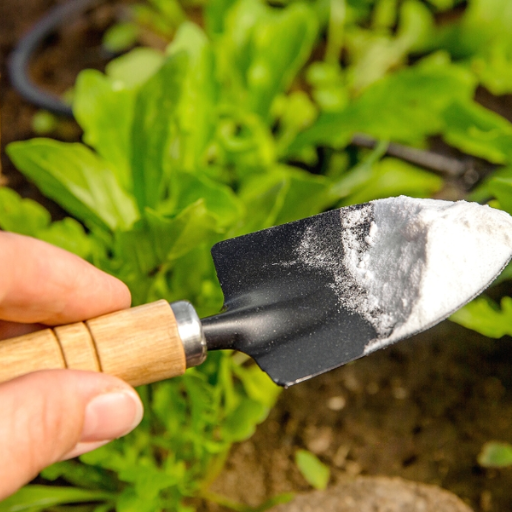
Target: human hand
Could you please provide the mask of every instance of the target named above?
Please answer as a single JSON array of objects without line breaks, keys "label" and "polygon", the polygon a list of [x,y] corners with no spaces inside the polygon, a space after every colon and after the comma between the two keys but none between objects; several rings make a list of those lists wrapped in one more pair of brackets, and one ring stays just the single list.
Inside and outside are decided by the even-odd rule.
[{"label": "human hand", "polygon": [[[137,426],[142,417],[142,405],[136,392],[122,380],[102,373],[68,370],[46,370],[32,373],[0,384],[0,500],[11,494],[34,477],[45,467],[55,462],[85,453],[127,433]],[[127,287],[120,281],[97,269],[79,257],[41,241],[0,231],[0,340],[33,331],[44,326],[75,322],[129,307],[131,299]]]}]

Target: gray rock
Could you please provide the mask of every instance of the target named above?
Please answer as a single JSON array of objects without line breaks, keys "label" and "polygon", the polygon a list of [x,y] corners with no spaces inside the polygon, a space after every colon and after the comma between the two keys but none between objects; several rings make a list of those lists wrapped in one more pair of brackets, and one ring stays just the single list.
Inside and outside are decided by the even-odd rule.
[{"label": "gray rock", "polygon": [[404,480],[399,478],[375,477],[358,477],[358,478],[340,483],[324,491],[316,491],[296,496],[294,500],[289,503],[272,508],[270,512],[473,512],[469,507],[453,494],[438,487]]}]

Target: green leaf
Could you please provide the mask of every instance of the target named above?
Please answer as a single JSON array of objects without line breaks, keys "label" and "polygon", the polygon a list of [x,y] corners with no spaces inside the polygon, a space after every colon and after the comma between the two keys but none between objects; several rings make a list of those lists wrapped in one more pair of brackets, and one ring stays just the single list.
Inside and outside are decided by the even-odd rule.
[{"label": "green leaf", "polygon": [[506,335],[512,335],[512,297],[503,297],[501,301],[501,308],[492,300],[484,296],[474,300],[452,315],[451,314],[450,320],[465,327],[476,331],[486,336],[493,338],[500,338]]},{"label": "green leaf", "polygon": [[336,198],[343,199],[359,191],[365,187],[371,184],[374,167],[386,153],[388,146],[388,142],[384,141],[379,141],[374,149],[373,149],[355,166],[347,171],[337,180],[333,183],[330,190],[330,194]]},{"label": "green leaf", "polygon": [[226,20],[226,30],[222,41],[221,68],[230,78],[231,85],[236,87],[234,95],[240,95],[244,103],[252,112],[256,113],[268,122],[272,104],[277,95],[287,90],[310,54],[317,35],[318,25],[315,11],[305,4],[295,3],[280,10],[269,8],[257,0],[241,0],[230,10]]},{"label": "green leaf", "polygon": [[111,512],[113,509],[114,511],[114,505],[111,503],[105,503],[107,504],[102,504],[94,507],[91,512]]},{"label": "green leaf", "polygon": [[0,187],[0,228],[9,231],[29,236],[36,236],[40,232],[47,229],[50,223],[51,219],[50,213],[42,206],[38,203],[29,199],[23,199],[14,191],[6,187]]},{"label": "green leaf", "polygon": [[490,91],[493,95],[498,96],[512,92],[512,54],[510,46],[507,42],[500,40],[489,46],[483,54],[475,56],[471,61],[471,69],[476,73],[484,87]]},{"label": "green leaf", "polygon": [[264,174],[254,173],[243,181],[240,192],[240,196],[250,214],[243,229],[246,232],[262,229],[277,224],[281,224],[316,214],[326,207],[330,202],[329,183],[325,177],[311,174],[289,166],[275,166],[272,171]]},{"label": "green leaf", "polygon": [[226,17],[229,10],[238,0],[216,0],[218,1],[206,3],[204,11],[206,28],[209,35],[213,37],[222,34]]},{"label": "green leaf", "polygon": [[63,478],[68,482],[78,487],[86,487],[94,489],[99,489],[107,491],[116,491],[118,486],[117,479],[110,473],[100,468],[85,465],[75,460],[69,460],[54,464],[46,468],[41,472],[41,476],[47,480],[54,481],[59,478]]},{"label": "green leaf", "polygon": [[138,497],[148,500],[153,500],[157,499],[160,492],[161,491],[174,485],[178,482],[169,474],[161,470],[151,466],[144,467],[143,471],[136,465],[133,466],[120,471],[118,475],[121,480],[135,484],[135,491]]},{"label": "green leaf", "polygon": [[289,188],[289,180],[269,173],[249,179],[243,184],[240,192],[240,197],[246,206],[246,210],[251,213],[247,217],[243,227],[239,234],[244,234],[266,228],[274,225],[282,207]]},{"label": "green leaf", "polygon": [[106,74],[113,82],[118,87],[124,87],[130,89],[135,89],[139,87],[157,72],[164,62],[165,56],[161,51],[146,47],[138,47],[123,55],[109,62],[106,67]]},{"label": "green leaf", "polygon": [[[209,384],[205,376],[202,372],[195,371],[186,373],[183,377],[183,380],[189,403],[191,436],[196,456],[200,457],[200,454],[209,451],[218,452],[221,448],[218,443],[212,442],[205,446],[201,438],[215,423],[220,420],[219,415],[219,404],[217,400],[219,390]],[[203,435],[198,435],[203,432]]]},{"label": "green leaf", "polygon": [[112,25],[104,34],[102,44],[103,48],[108,51],[114,53],[125,51],[131,47],[136,43],[139,32],[137,25],[131,22],[122,22]]},{"label": "green leaf", "polygon": [[173,433],[180,430],[182,418],[186,417],[186,412],[188,404],[186,397],[180,391],[180,384],[174,380],[172,381],[165,381],[154,387],[152,405],[152,410],[163,424],[168,432]]},{"label": "green leaf", "polygon": [[463,151],[486,159],[494,163],[507,163],[512,161],[512,124],[499,115],[473,102],[467,101],[457,101],[447,107],[443,114],[446,125],[444,132],[444,137],[447,142]]},{"label": "green leaf", "polygon": [[113,495],[108,492],[67,487],[63,487],[34,485],[30,485],[21,489],[16,493],[0,503],[0,512],[35,512],[44,511],[53,506],[72,503],[82,503],[98,501],[113,500]]},{"label": "green leaf", "polygon": [[91,237],[87,235],[82,225],[71,217],[67,217],[62,220],[54,222],[45,230],[37,233],[38,238],[66,250],[75,254],[85,259],[89,259],[98,247],[95,240]]},{"label": "green leaf", "polygon": [[171,220],[167,221],[155,213],[148,210],[146,216],[149,228],[149,232],[162,237],[161,242],[155,244],[155,250],[159,255],[160,258],[176,259],[182,256],[200,244],[209,243],[218,237],[217,223],[208,211],[203,200],[198,200],[183,210],[181,213]]},{"label": "green leaf", "polygon": [[490,180],[488,184],[489,191],[497,198],[501,208],[508,212],[508,213],[512,214],[512,178],[503,178],[497,177]]},{"label": "green leaf", "polygon": [[507,166],[503,167],[499,167],[480,183],[468,196],[468,200],[476,202],[485,203],[489,201],[493,197],[493,193],[490,189],[490,183],[494,181],[497,177],[498,178],[512,179],[512,166]]},{"label": "green leaf", "polygon": [[142,218],[130,231],[116,233],[116,253],[123,256],[126,263],[130,262],[138,275],[145,275],[158,271],[160,266],[185,254],[197,246],[217,237],[216,220],[208,213],[203,200],[198,200],[183,210],[180,214],[173,218],[167,218],[153,210],[146,209]]},{"label": "green leaf", "polygon": [[[306,78],[313,88],[312,93],[313,98],[323,112],[339,112],[348,106],[349,99],[349,92],[346,83],[346,79],[338,63],[334,64],[328,64],[324,62],[313,62],[307,70]],[[303,128],[308,127],[312,122],[308,122]]]},{"label": "green leaf", "polygon": [[233,177],[238,180],[243,180],[246,175],[258,170],[264,170],[275,163],[276,157],[275,141],[269,128],[260,117],[255,114],[238,112],[219,120],[216,135],[217,149],[219,154],[217,156],[218,163],[228,169],[232,169]]},{"label": "green leaf", "polygon": [[512,4],[507,0],[472,0],[463,18],[461,25],[462,31],[457,35],[461,40],[457,43],[464,45],[473,51],[477,52],[490,46],[496,41],[501,40],[511,42],[510,27],[512,23]]},{"label": "green leaf", "polygon": [[115,81],[95,70],[84,70],[79,75],[76,82],[73,106],[74,115],[84,131],[83,141],[92,147],[107,161],[112,164],[112,169],[121,185],[127,190],[131,190],[132,186],[130,171],[130,136],[132,124],[134,99],[134,93],[119,81]]},{"label": "green leaf", "polygon": [[[417,0],[406,0],[401,6],[398,27],[395,35],[389,30],[368,30],[358,27],[353,27],[347,31],[347,47],[352,64],[348,68],[348,80],[355,91],[360,92],[373,83],[388,73],[390,69],[397,68],[403,64],[409,52],[421,46],[429,37],[434,25],[432,16],[427,7]],[[396,2],[380,2],[380,5],[389,4],[396,12]],[[396,24],[389,20],[385,23]],[[377,8],[375,14],[380,15]]]},{"label": "green leaf", "polygon": [[321,490],[326,488],[330,478],[330,469],[324,464],[312,453],[305,450],[297,450],[295,454],[295,462],[301,473],[308,483],[315,488]]},{"label": "green leaf", "polygon": [[352,192],[347,198],[343,200],[343,205],[364,203],[375,199],[403,195],[407,195],[411,197],[429,197],[434,193],[440,190],[443,185],[443,181],[440,177],[400,160],[393,158],[386,158],[372,166],[371,173],[368,177],[368,181],[362,183],[359,188],[355,187]]},{"label": "green leaf", "polygon": [[484,444],[480,453],[478,456],[478,462],[482,467],[499,468],[512,466],[512,444],[501,442],[492,441]]},{"label": "green leaf", "polygon": [[160,211],[171,214],[176,214],[197,201],[202,199],[208,212],[216,218],[218,226],[222,229],[241,222],[245,214],[245,210],[242,203],[229,187],[214,181],[204,176],[183,172],[176,171],[172,173],[170,180],[170,189],[171,195],[168,201],[161,205]]},{"label": "green leaf", "polygon": [[177,149],[170,154],[171,159],[169,165],[178,166],[182,169],[192,171],[205,164],[207,159],[206,150],[215,132],[218,110],[219,85],[216,80],[213,51],[203,31],[195,24],[188,22],[182,24],[167,51],[171,56],[184,51],[189,59],[189,64],[183,84],[181,98],[177,114],[179,128],[177,133],[173,134],[172,146]]},{"label": "green leaf", "polygon": [[133,488],[126,488],[118,497],[116,501],[116,512],[154,512],[158,510],[162,510],[162,503],[159,497],[146,498],[137,494]]},{"label": "green leaf", "polygon": [[268,415],[269,409],[260,402],[247,398],[243,398],[238,406],[225,420],[222,425],[223,438],[231,442],[240,442],[252,436],[255,431],[256,425],[262,422]]},{"label": "green leaf", "polygon": [[93,251],[94,241],[87,236],[81,224],[69,217],[62,220],[51,223],[50,213],[38,203],[29,199],[23,199],[14,191],[5,187],[0,187],[0,228],[9,231],[38,238],[74,253],[83,258],[89,258]]},{"label": "green leaf", "polygon": [[282,110],[280,115],[279,124],[279,130],[276,136],[277,140],[277,149],[279,156],[285,156],[289,145],[299,133],[311,124],[315,119],[317,114],[317,110],[315,106],[311,101],[306,93],[302,91],[298,91],[292,93],[283,100]]},{"label": "green leaf", "polygon": [[306,61],[310,54],[316,38],[318,27],[314,11],[305,4],[297,3],[266,19],[264,24],[255,27],[253,34],[252,49],[252,61],[247,71],[247,79],[250,107],[252,111],[258,113],[264,119],[268,118],[269,112],[276,95],[287,90],[290,86],[298,71]]},{"label": "green leaf", "polygon": [[186,299],[192,302],[197,310],[200,317],[209,316],[216,313],[221,309],[223,301],[223,295],[217,280],[213,263],[210,252],[211,247],[206,244],[202,244],[178,259],[174,262],[172,277],[168,284],[168,300],[181,300]]},{"label": "green leaf", "polygon": [[275,384],[265,372],[261,370],[258,366],[254,365],[247,367],[243,367],[235,365],[233,369],[235,374],[239,377],[249,398],[264,405],[266,408],[271,409],[275,404],[282,390],[282,388]]},{"label": "green leaf", "polygon": [[7,153],[19,169],[40,188],[43,193],[58,203],[90,227],[98,226],[113,229],[127,227],[133,223],[137,216],[132,199],[120,186],[114,174],[108,164],[83,145],[64,143],[48,139],[33,139],[28,141],[11,143],[7,148]]},{"label": "green leaf", "polygon": [[137,23],[147,27],[153,32],[165,37],[167,39],[171,38],[175,31],[187,18],[180,1],[178,0],[149,0],[149,2],[131,4],[131,13]]},{"label": "green leaf", "polygon": [[274,224],[283,224],[319,213],[327,207],[330,201],[329,194],[329,182],[322,176],[312,174],[293,167],[283,167],[275,169],[288,181],[288,187],[281,206],[280,210],[274,220]]},{"label": "green leaf", "polygon": [[164,162],[167,156],[169,135],[180,100],[182,87],[188,64],[188,59],[185,53],[181,52],[169,57],[156,74],[151,77],[139,90],[135,103],[134,114],[131,137],[131,164],[133,176],[133,191],[141,212],[145,207],[156,208],[161,198],[164,187]]},{"label": "green leaf", "polygon": [[512,263],[509,262],[509,263],[495,280],[492,285],[497,285],[504,281],[511,280],[512,278]]},{"label": "green leaf", "polygon": [[329,8],[328,21],[328,29],[327,44],[325,52],[325,61],[330,64],[338,64],[343,49],[344,41],[344,31],[347,18],[347,9],[346,0],[330,0],[328,7]]},{"label": "green leaf", "polygon": [[421,144],[427,136],[439,133],[445,127],[441,113],[458,98],[471,98],[476,84],[471,74],[447,61],[444,56],[440,55],[422,61],[416,65],[395,73],[380,80],[369,87],[342,112],[322,113],[313,125],[299,135],[290,147],[290,154],[294,154],[304,147],[312,145],[327,145],[335,147],[344,147],[355,133],[365,133],[381,140],[389,140],[411,144]]},{"label": "green leaf", "polygon": [[39,110],[32,116],[32,129],[34,133],[40,136],[50,134],[56,130],[58,126],[59,122],[58,118],[53,114],[45,110]]},{"label": "green leaf", "polygon": [[120,453],[118,443],[121,441],[114,441],[113,443],[109,443],[94,450],[81,455],[79,460],[84,463],[96,466],[102,468],[114,471],[118,473],[125,469],[127,464],[126,458]]}]

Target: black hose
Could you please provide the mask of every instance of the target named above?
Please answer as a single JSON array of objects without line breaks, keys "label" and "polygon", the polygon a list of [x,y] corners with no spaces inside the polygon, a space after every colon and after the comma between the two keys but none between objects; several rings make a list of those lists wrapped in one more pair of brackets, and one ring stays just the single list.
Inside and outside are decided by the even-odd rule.
[{"label": "black hose", "polygon": [[40,88],[32,81],[29,75],[29,65],[33,55],[48,36],[55,32],[69,17],[77,16],[101,0],[71,0],[63,4],[55,6],[40,20],[34,26],[19,42],[11,54],[8,63],[8,74],[12,87],[19,92],[21,96],[31,103],[41,108],[56,114],[70,117],[74,117],[71,107],[62,101],[59,97]]}]

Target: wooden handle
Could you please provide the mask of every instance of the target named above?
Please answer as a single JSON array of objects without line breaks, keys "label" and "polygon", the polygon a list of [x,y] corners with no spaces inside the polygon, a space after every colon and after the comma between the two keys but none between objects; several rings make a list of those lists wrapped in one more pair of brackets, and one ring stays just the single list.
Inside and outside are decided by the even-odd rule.
[{"label": "wooden handle", "polygon": [[135,386],[154,382],[183,374],[186,368],[186,358],[183,344],[180,338],[175,316],[168,302],[162,300],[153,303],[105,315],[91,320],[48,329],[11,339],[0,341],[0,382],[37,370],[66,368],[104,372],[118,377]]}]

